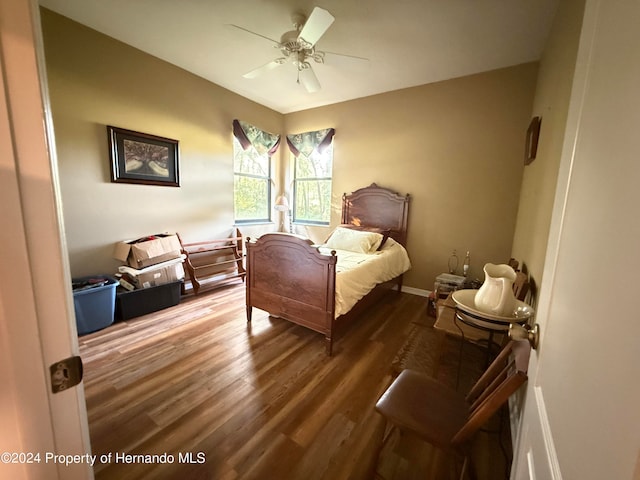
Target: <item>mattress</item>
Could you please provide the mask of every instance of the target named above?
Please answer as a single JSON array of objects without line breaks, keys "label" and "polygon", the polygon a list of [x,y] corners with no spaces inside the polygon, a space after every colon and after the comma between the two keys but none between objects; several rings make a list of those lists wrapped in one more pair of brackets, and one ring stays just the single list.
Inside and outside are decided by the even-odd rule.
[{"label": "mattress", "polygon": [[[400,244],[389,237],[380,251],[366,254],[343,250],[335,250],[337,258],[336,275],[335,317],[345,314],[361,299],[371,291],[376,285],[390,280],[406,272],[412,267],[406,249]],[[319,249],[321,253],[328,255],[333,250],[320,245]]]}]

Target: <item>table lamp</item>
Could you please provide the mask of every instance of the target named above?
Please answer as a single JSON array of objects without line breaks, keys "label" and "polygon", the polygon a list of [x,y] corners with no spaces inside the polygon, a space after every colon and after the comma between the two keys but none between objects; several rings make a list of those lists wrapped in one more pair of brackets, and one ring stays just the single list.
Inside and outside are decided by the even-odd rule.
[{"label": "table lamp", "polygon": [[[282,212],[285,217],[282,223],[283,231],[285,226],[286,217],[289,213],[290,209],[289,203],[287,198],[285,195],[281,195],[276,198],[276,201],[273,208],[277,211]],[[292,233],[291,217],[289,215],[289,226],[288,233]]]}]

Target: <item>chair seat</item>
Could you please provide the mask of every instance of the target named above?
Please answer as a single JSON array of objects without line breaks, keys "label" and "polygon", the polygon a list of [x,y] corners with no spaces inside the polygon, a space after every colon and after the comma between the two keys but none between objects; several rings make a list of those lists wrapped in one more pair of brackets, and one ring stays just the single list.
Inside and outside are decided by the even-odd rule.
[{"label": "chair seat", "polygon": [[455,434],[462,428],[469,416],[469,404],[465,401],[465,396],[422,373],[412,370],[404,369],[378,401],[375,408],[392,423],[401,429],[412,431],[428,442],[440,448],[446,449],[451,446],[451,441]]}]

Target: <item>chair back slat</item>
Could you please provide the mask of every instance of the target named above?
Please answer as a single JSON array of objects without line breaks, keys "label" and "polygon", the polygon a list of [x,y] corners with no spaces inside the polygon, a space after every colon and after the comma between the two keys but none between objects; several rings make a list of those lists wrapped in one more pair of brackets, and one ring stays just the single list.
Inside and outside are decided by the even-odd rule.
[{"label": "chair back slat", "polygon": [[527,275],[522,272],[518,271],[516,274],[516,279],[513,284],[514,297],[519,300],[524,301],[529,290],[530,284]]},{"label": "chair back slat", "polygon": [[454,437],[453,443],[458,445],[468,440],[508,399],[527,379],[527,370],[531,346],[527,340],[517,341],[511,340],[503,349],[472,388],[466,398],[469,405],[469,416],[467,421]]},{"label": "chair back slat", "polygon": [[505,364],[509,361],[509,357],[514,347],[514,341],[510,341],[502,350],[476,383],[473,386],[467,395],[467,402],[471,404],[478,398],[487,387],[505,368]]},{"label": "chair back slat", "polygon": [[471,413],[467,421],[454,437],[451,444],[455,446],[466,443],[476,431],[483,426],[486,421],[498,410],[519,387],[525,383],[527,379],[527,374],[520,371],[517,371],[498,386],[490,396],[486,397],[482,403]]},{"label": "chair back slat", "polygon": [[510,375],[514,373],[512,366],[513,366],[513,362],[509,362],[503,369],[480,394],[471,404],[470,409],[471,415],[478,406],[482,404],[486,398],[492,394],[505,380]]}]

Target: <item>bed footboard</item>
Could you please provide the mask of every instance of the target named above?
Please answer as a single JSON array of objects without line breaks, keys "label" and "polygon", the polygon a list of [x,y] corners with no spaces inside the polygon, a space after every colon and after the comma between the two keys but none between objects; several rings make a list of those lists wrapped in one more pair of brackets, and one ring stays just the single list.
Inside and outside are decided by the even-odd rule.
[{"label": "bed footboard", "polygon": [[257,241],[246,240],[247,262],[246,293],[247,322],[251,322],[252,307],[267,311],[270,314],[303,326],[325,335],[327,353],[331,355],[334,329],[336,260],[335,251],[330,255],[322,255],[310,240],[295,235],[278,233],[263,234]]}]

